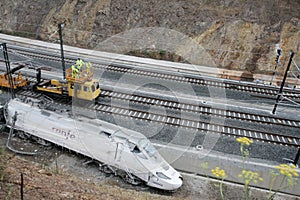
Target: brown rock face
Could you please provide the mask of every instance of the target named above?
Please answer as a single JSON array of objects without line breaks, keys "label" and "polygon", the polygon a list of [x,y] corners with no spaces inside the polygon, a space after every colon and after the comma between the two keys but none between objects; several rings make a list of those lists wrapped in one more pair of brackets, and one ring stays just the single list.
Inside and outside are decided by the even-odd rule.
[{"label": "brown rock face", "polygon": [[288,59],[290,49],[295,52],[295,60],[300,61],[299,51],[300,43],[300,0],[291,1],[287,0],[278,1],[270,0],[263,1],[257,0],[252,1],[222,0],[192,0],[188,1],[178,0],[163,1],[157,0],[142,1],[138,0],[58,0],[54,1],[42,0],[37,1],[4,0],[0,2],[0,32],[36,38],[48,41],[57,41],[57,24],[63,22],[67,23],[63,31],[65,44],[123,53],[143,52],[147,55],[157,51],[153,57],[163,59],[172,60],[173,56],[177,60],[198,64],[213,65],[229,69],[236,69],[254,73],[260,72],[269,73],[274,69],[276,49],[280,47],[283,51],[283,55],[280,59],[279,71],[283,71]]}]

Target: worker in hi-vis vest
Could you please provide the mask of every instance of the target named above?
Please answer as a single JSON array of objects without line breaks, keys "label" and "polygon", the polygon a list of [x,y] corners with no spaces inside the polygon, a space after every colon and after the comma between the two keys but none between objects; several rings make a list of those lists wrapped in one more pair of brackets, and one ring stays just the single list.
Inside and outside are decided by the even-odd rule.
[{"label": "worker in hi-vis vest", "polygon": [[78,76],[79,70],[73,65],[71,66],[72,70],[72,78],[76,78]]},{"label": "worker in hi-vis vest", "polygon": [[79,71],[84,63],[82,59],[78,58],[76,61],[77,68]]}]

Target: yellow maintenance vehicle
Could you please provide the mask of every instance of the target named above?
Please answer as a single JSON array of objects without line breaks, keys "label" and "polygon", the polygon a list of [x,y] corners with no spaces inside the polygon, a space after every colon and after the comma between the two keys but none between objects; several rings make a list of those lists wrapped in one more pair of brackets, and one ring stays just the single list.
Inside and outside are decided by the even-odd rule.
[{"label": "yellow maintenance vehicle", "polygon": [[[23,87],[27,85],[27,80],[23,77],[21,73],[19,72],[17,76],[13,76],[13,73],[25,67],[24,65],[20,65],[20,66],[14,68],[9,72],[3,73],[5,74],[0,74],[0,87],[12,88],[11,87],[12,85],[13,89],[15,89]],[[10,78],[9,76],[10,74],[12,83],[10,83],[9,78]]]},{"label": "yellow maintenance vehicle", "polygon": [[55,79],[40,81],[38,77],[38,84],[36,85],[36,89],[47,93],[54,93],[60,95],[68,94],[68,96],[86,100],[93,100],[97,98],[100,94],[100,88],[99,81],[93,78],[94,75],[93,68],[89,63],[85,63],[83,62],[79,69],[72,66],[66,70],[66,80],[62,80],[62,81]]}]

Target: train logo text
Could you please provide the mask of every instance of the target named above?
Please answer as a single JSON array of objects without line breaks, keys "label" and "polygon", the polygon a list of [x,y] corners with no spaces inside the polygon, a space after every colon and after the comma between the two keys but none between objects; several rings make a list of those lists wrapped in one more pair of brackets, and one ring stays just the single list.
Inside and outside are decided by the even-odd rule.
[{"label": "train logo text", "polygon": [[55,133],[59,134],[63,136],[67,139],[75,139],[75,135],[71,133],[71,130],[65,130],[58,128],[52,127],[52,131]]}]

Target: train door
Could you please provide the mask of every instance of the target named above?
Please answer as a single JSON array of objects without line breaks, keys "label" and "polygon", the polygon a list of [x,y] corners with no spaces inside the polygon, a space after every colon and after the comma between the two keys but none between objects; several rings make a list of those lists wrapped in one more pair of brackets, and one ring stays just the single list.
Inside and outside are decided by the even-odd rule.
[{"label": "train door", "polygon": [[75,84],[74,97],[76,97],[80,98],[82,94],[81,95],[82,91],[82,85],[80,84]]},{"label": "train door", "polygon": [[75,83],[71,82],[69,82],[68,85],[68,95],[72,97],[74,97],[81,98],[82,94],[82,85],[80,84]]}]

